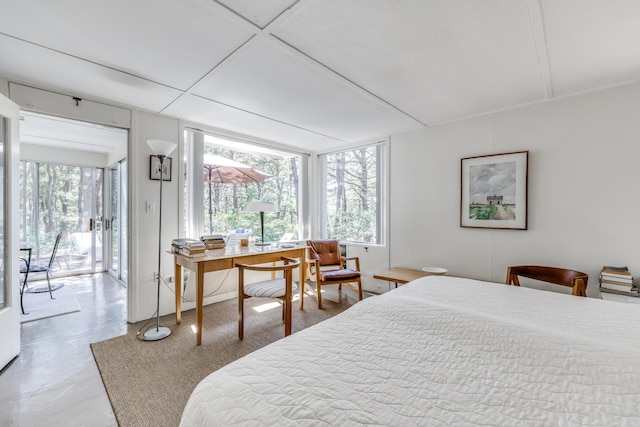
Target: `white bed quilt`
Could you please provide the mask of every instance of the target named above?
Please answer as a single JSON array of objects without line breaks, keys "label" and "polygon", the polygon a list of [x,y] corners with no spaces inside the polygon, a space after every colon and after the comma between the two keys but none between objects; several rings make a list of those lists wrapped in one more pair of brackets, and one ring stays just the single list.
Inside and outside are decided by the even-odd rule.
[{"label": "white bed quilt", "polygon": [[324,426],[376,425],[389,426],[448,426],[452,425],[557,426],[640,426],[640,332],[640,307],[636,306],[473,280],[431,276],[412,282],[386,294],[365,299],[340,315],[267,346],[211,374],[196,387],[184,410],[181,426]]}]

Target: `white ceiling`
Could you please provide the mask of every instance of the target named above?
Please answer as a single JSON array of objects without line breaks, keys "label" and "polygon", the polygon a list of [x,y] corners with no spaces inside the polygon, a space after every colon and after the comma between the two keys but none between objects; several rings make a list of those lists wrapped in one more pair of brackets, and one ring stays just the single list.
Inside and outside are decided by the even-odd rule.
[{"label": "white ceiling", "polygon": [[638,80],[640,76],[640,1],[636,0],[125,0],[100,1],[96,0],[3,0],[0,18],[0,74],[13,81],[61,91],[77,96],[122,104],[283,143],[309,151],[322,151],[426,126]]}]

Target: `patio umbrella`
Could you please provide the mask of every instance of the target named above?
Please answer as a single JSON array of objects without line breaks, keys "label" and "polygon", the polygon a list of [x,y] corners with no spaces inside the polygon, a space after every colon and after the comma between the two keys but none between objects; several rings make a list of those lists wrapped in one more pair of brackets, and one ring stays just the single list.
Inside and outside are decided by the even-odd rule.
[{"label": "patio umbrella", "polygon": [[215,155],[204,155],[204,182],[208,183],[209,201],[210,233],[212,232],[212,200],[211,202],[212,183],[228,183],[232,184],[245,183],[259,183],[272,176],[245,164],[234,161],[230,159]]}]

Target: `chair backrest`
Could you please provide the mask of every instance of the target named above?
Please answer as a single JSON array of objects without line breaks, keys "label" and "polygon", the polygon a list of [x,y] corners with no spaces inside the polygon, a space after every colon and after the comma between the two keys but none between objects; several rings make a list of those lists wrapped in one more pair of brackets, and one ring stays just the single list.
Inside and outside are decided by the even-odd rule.
[{"label": "chair backrest", "polygon": [[522,266],[512,266],[508,268],[506,283],[520,286],[518,276],[569,287],[573,288],[573,295],[586,296],[586,290],[588,279],[588,274],[581,272],[562,268],[543,266],[526,265]]},{"label": "chair backrest", "polygon": [[51,257],[48,264],[48,268],[51,269],[54,261],[55,261],[56,254],[61,238],[62,233],[58,233],[57,237],[56,238],[52,252]]},{"label": "chair backrest", "polygon": [[307,242],[309,249],[309,259],[314,260],[318,260],[320,266],[333,265],[337,265],[341,264],[341,259],[339,241],[337,240],[308,240]]},{"label": "chair backrest", "polygon": [[[92,232],[75,232],[70,234],[72,246],[75,254],[80,255],[88,255],[92,247]],[[102,249],[100,238],[98,233],[96,236],[96,249]]]}]

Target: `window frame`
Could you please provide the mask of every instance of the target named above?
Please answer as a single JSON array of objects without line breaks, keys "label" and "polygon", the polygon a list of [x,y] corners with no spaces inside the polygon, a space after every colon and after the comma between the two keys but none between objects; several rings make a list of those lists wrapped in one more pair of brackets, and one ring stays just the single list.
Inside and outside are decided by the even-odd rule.
[{"label": "window frame", "polygon": [[375,204],[376,214],[376,222],[375,226],[376,238],[375,242],[367,242],[338,238],[343,243],[347,243],[351,245],[372,246],[386,246],[388,225],[387,221],[388,215],[388,160],[389,140],[385,138],[362,144],[352,145],[345,148],[323,152],[317,155],[317,196],[316,198],[319,209],[317,211],[316,220],[318,225],[317,234],[320,238],[325,239],[329,238],[328,234],[327,179],[325,179],[327,172],[327,156],[339,153],[353,151],[359,149],[373,147],[377,147],[376,170],[376,184],[375,186],[377,195]]},{"label": "window frame", "polygon": [[[183,162],[180,162],[180,168],[187,167],[187,172],[182,169],[180,186],[184,189],[183,206],[180,210],[180,231],[181,237],[198,237],[204,234],[204,222],[198,218],[204,218],[204,182],[201,174],[198,175],[195,171],[202,170],[204,161],[204,136],[208,135],[225,140],[231,143],[236,142],[245,146],[257,147],[255,155],[260,155],[260,151],[273,151],[298,156],[299,160],[298,175],[299,196],[298,205],[298,232],[299,240],[307,240],[310,230],[310,154],[284,147],[273,145],[245,135],[230,135],[221,131],[184,125],[182,135]],[[187,176],[188,171],[192,172]]]}]

